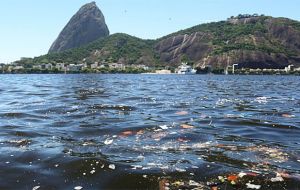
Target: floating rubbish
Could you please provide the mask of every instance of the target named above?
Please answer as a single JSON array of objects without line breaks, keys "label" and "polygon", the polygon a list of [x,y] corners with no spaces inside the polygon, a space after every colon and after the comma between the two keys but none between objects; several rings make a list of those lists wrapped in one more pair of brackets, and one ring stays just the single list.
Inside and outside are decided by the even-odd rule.
[{"label": "floating rubbish", "polygon": [[271,178],[271,182],[280,182],[284,181],[284,180],[280,174],[278,173],[277,173],[275,178]]},{"label": "floating rubbish", "polygon": [[115,170],[115,168],[116,168],[114,164],[110,164],[109,167],[110,169]]},{"label": "floating rubbish", "polygon": [[262,104],[266,104],[268,102],[268,98],[270,97],[257,97],[254,101],[259,103]]},{"label": "floating rubbish", "polygon": [[246,183],[247,188],[252,189],[260,189],[261,187],[261,185],[257,185],[249,183]]},{"label": "floating rubbish", "polygon": [[144,131],[142,130],[139,131],[135,134],[139,135],[143,135],[144,133]]},{"label": "floating rubbish", "polygon": [[228,181],[232,183],[233,181],[235,184],[236,180],[237,182],[238,176],[234,175],[230,175],[227,177]]},{"label": "floating rubbish", "polygon": [[189,142],[189,140],[187,139],[182,138],[178,138],[177,141],[187,143],[185,142]]},{"label": "floating rubbish", "polygon": [[225,178],[222,176],[218,176],[218,178],[223,184],[225,182]]},{"label": "floating rubbish", "polygon": [[41,187],[40,186],[36,186],[31,189],[33,190],[37,190]]},{"label": "floating rubbish", "polygon": [[191,129],[195,127],[190,125],[184,124],[183,125],[182,123],[181,128],[186,129]]},{"label": "floating rubbish", "polygon": [[89,141],[87,141],[83,143],[82,146],[88,146],[95,145],[95,142]]},{"label": "floating rubbish", "polygon": [[12,140],[8,141],[8,143],[15,144],[17,146],[23,147],[31,143],[31,141],[27,139],[22,139],[18,140]]},{"label": "floating rubbish", "polygon": [[133,132],[131,131],[125,131],[121,133],[121,136],[127,137],[128,136],[133,135]]},{"label": "floating rubbish", "polygon": [[200,186],[200,184],[199,183],[192,180],[190,180],[189,183],[190,186]]},{"label": "floating rubbish", "polygon": [[186,111],[180,111],[175,113],[177,115],[188,115],[188,112]]},{"label": "floating rubbish", "polygon": [[161,129],[166,130],[168,129],[167,125],[163,125],[159,126]]},{"label": "floating rubbish", "polygon": [[179,168],[175,168],[176,171],[181,172],[186,172],[186,170],[184,169]]},{"label": "floating rubbish", "polygon": [[142,169],[144,167],[140,165],[132,165],[132,169],[134,170],[138,169]]},{"label": "floating rubbish", "polygon": [[172,185],[179,186],[183,186],[184,184],[184,182],[180,181],[174,181],[176,182],[172,183]]},{"label": "floating rubbish", "polygon": [[240,178],[242,178],[247,175],[247,173],[241,172],[238,174],[239,179]]},{"label": "floating rubbish", "polygon": [[272,148],[260,145],[261,146],[250,147],[246,149],[247,151],[256,152],[257,152],[264,155],[263,161],[264,160],[266,162],[275,162],[282,163],[288,161],[288,154],[284,152],[280,149],[275,147]]},{"label": "floating rubbish", "polygon": [[156,133],[152,135],[151,134],[151,138],[152,138],[156,141],[160,141],[160,140],[168,135],[168,133],[164,132],[158,132],[160,133]]},{"label": "floating rubbish", "polygon": [[113,139],[106,139],[104,142],[105,145],[109,145],[113,143]]},{"label": "floating rubbish", "polygon": [[141,155],[140,155],[136,158],[142,160],[145,158],[145,157]]},{"label": "floating rubbish", "polygon": [[94,170],[91,170],[90,173],[93,174],[97,171]]},{"label": "floating rubbish", "polygon": [[282,117],[289,118],[294,118],[296,116],[294,115],[286,114],[282,114]]},{"label": "floating rubbish", "polygon": [[80,190],[84,188],[80,186],[76,186],[75,188],[74,186],[74,190]]}]

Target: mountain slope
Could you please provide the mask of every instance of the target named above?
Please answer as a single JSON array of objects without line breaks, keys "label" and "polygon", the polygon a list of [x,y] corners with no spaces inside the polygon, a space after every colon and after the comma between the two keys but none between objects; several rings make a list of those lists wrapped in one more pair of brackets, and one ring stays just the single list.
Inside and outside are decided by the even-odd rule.
[{"label": "mountain slope", "polygon": [[199,67],[203,67],[207,65],[211,65],[215,67],[226,67],[227,65],[238,64],[242,67],[255,68],[281,68],[289,64],[299,64],[300,46],[300,31],[299,22],[283,18],[276,18],[261,16],[249,16],[245,18],[232,18],[225,21],[218,22],[200,25],[181,31],[159,39],[155,47],[156,51],[160,54],[161,61],[177,65],[184,55],[186,57]]},{"label": "mountain slope", "polygon": [[286,18],[276,18],[264,16],[242,15],[238,17],[233,17],[225,21],[203,24],[184,30],[169,35],[156,40],[144,40],[124,34],[115,34],[102,39],[97,40],[83,47],[73,49],[60,53],[50,54],[35,58],[33,63],[48,62],[80,63],[84,60],[91,63],[104,61],[107,62],[118,62],[126,64],[144,64],[150,66],[158,65],[176,67],[183,61],[187,61],[194,64],[195,67],[204,67],[209,65],[216,68],[223,68],[238,63],[240,67],[255,68],[282,68],[290,64],[300,66],[300,22],[291,20]]},{"label": "mountain slope", "polygon": [[135,64],[145,64],[150,66],[154,66],[157,62],[157,56],[152,48],[154,41],[150,40],[144,40],[125,34],[117,33],[119,34],[114,34],[107,37],[99,39],[87,45],[82,47],[69,50],[59,53],[54,53],[34,58],[34,63],[47,62],[55,62],[76,63],[80,63],[84,60],[89,63],[100,62],[112,63]]},{"label": "mountain slope", "polygon": [[101,37],[105,37],[109,35],[109,31],[105,22],[105,18],[100,10],[97,6],[95,2],[91,2],[81,7],[79,11],[75,14],[64,28],[50,48],[49,53],[57,52],[61,52],[69,49],[76,48],[94,41]]}]

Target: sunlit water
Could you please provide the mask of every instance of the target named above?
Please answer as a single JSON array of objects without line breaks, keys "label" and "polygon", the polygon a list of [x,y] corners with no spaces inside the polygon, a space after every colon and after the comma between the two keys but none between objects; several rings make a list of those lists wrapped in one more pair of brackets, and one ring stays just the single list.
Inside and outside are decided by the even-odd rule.
[{"label": "sunlit water", "polygon": [[[245,176],[237,181],[237,185],[219,181],[220,176],[237,175],[242,172],[249,173],[253,184],[261,185],[261,189],[300,189],[300,78],[293,76],[232,76],[196,75],[192,76],[164,75],[98,75],[0,75],[0,189],[72,189],[76,188],[91,189],[163,189],[162,180],[174,182],[173,186],[184,185],[188,190],[192,180],[200,184],[202,189],[208,188],[207,184],[216,183],[220,188],[235,189],[245,189],[249,179]],[[284,177],[284,181],[271,182],[279,173]]]}]

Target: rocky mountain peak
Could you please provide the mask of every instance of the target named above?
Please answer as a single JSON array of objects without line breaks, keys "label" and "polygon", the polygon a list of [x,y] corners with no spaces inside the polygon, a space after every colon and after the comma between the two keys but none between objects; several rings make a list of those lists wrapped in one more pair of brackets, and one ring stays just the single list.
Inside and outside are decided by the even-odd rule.
[{"label": "rocky mountain peak", "polygon": [[109,35],[109,31],[107,26],[105,22],[105,19],[101,11],[98,7],[95,2],[91,2],[82,6],[76,14],[75,14],[64,28],[52,45],[49,51],[49,53],[61,52],[70,49],[79,47],[85,45],[102,37],[105,37]]}]

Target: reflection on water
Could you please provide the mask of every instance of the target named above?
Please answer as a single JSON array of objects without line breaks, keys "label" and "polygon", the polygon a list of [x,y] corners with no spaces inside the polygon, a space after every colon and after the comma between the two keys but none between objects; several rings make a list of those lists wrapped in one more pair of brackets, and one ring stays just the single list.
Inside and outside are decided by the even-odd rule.
[{"label": "reflection on water", "polygon": [[300,185],[300,119],[300,82],[299,77],[291,76],[286,77],[276,76],[187,76],[165,75],[0,75],[0,103],[0,189],[81,189],[162,189],[193,189],[191,188],[208,189],[215,187],[233,189],[257,188],[264,189],[297,189]]}]

